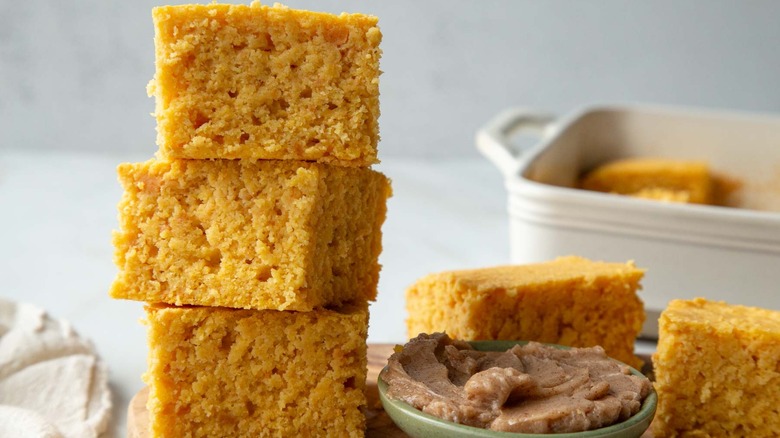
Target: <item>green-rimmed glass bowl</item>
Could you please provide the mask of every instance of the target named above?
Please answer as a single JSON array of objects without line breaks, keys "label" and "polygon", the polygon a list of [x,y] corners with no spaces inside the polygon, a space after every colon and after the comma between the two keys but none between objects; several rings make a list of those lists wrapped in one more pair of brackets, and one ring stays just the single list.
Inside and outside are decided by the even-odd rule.
[{"label": "green-rimmed glass bowl", "polygon": [[[386,394],[387,385],[383,379],[386,368],[379,374],[378,383],[379,396],[384,409],[397,426],[413,438],[514,438],[533,437],[538,438],[543,435],[559,438],[639,438],[649,427],[655,413],[657,402],[657,396],[654,390],[647,396],[638,412],[627,420],[610,426],[588,431],[568,433],[536,434],[494,431],[460,424],[443,420],[437,417],[427,414],[404,402],[389,399]],[[478,351],[505,351],[516,345],[524,345],[528,341],[471,341],[470,345]],[[633,368],[629,367],[632,374],[644,376],[641,372]],[[569,347],[552,344],[545,344],[556,348],[565,349]]]}]

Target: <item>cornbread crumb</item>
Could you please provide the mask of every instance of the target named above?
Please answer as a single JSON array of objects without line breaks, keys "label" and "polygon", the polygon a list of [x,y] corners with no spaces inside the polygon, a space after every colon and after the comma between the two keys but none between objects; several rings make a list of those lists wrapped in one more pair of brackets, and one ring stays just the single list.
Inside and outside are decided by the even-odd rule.
[{"label": "cornbread crumb", "polygon": [[714,204],[713,182],[708,165],[703,162],[653,158],[633,158],[613,161],[598,167],[583,177],[580,185],[585,189],[627,195],[643,198],[672,202],[707,204]]},{"label": "cornbread crumb", "polygon": [[301,436],[363,437],[366,420],[362,411],[366,404],[364,392],[367,369],[366,346],[368,312],[366,303],[336,311],[288,312],[269,310],[250,310],[198,307],[183,308],[156,306],[146,307],[149,345],[149,368],[144,377],[151,390],[147,404],[150,416],[152,436],[171,437],[220,437]]},{"label": "cornbread crumb", "polygon": [[119,206],[120,228],[114,235],[115,261],[120,270],[110,292],[112,297],[159,303],[305,311],[356,300],[371,300],[375,298],[380,267],[378,257],[381,251],[381,228],[386,212],[386,199],[390,194],[389,182],[385,176],[367,168],[333,166],[319,163],[292,161],[194,160],[151,161],[120,165],[118,171],[125,192]]},{"label": "cornbread crumb", "polygon": [[315,160],[339,165],[366,166],[377,162],[379,99],[379,66],[381,34],[376,17],[357,14],[336,15],[290,9],[278,4],[271,7],[254,2],[250,5],[215,4],[154,7],[156,74],[147,91],[155,97],[160,157],[201,159],[218,158]]},{"label": "cornbread crumb", "polygon": [[419,280],[406,291],[406,303],[409,316],[407,323],[409,338],[421,333],[445,332],[452,338],[467,340],[525,340],[579,347],[602,346],[608,355],[635,367],[641,367],[642,362],[633,353],[635,340],[645,319],[644,307],[636,292],[644,272],[631,262],[625,264],[597,262],[569,255],[546,263],[446,272],[429,275]]},{"label": "cornbread crumb", "polygon": [[672,300],[659,318],[659,343],[653,359],[658,397],[658,406],[653,428],[656,437],[700,436],[759,437],[777,436],[780,426],[780,312],[751,307],[734,305],[697,298],[693,300]]}]

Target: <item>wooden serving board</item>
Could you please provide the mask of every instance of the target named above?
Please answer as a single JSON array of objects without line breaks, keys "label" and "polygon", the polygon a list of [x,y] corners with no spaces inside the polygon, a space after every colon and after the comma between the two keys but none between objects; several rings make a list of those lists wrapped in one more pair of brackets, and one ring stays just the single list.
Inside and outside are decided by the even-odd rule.
[{"label": "wooden serving board", "polygon": [[[368,351],[367,397],[368,401],[366,436],[370,438],[408,438],[408,436],[396,426],[382,408],[376,384],[378,375],[387,363],[387,359],[393,352],[394,344],[369,344]],[[128,438],[149,438],[149,419],[146,404],[148,393],[148,388],[144,388],[135,395],[128,408]],[[646,432],[641,438],[653,438],[651,432]]]}]

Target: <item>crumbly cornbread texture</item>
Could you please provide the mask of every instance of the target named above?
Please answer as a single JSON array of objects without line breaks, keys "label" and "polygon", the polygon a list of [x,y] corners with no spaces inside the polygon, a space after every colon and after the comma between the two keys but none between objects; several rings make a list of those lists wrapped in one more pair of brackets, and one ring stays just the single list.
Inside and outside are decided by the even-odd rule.
[{"label": "crumbly cornbread texture", "polygon": [[655,437],[763,437],[776,436],[780,431],[780,312],[751,307],[732,305],[698,298],[693,300],[673,300],[663,312],[659,320],[659,343],[653,359],[658,397],[658,406],[653,426]]},{"label": "crumbly cornbread texture", "polygon": [[120,270],[110,292],[112,297],[159,303],[307,311],[322,306],[331,306],[350,301],[375,299],[380,266],[377,259],[381,251],[381,228],[386,212],[386,200],[391,190],[386,176],[367,168],[335,166],[311,162],[288,161],[196,160],[152,161],[119,165],[118,172],[125,191],[119,206],[120,230],[114,233],[115,261]]},{"label": "crumbly cornbread texture", "polygon": [[703,162],[653,158],[636,158],[613,161],[598,167],[585,175],[581,182],[581,186],[585,189],[627,195],[644,198],[672,202],[710,204],[714,203],[713,182],[708,165]]},{"label": "crumbly cornbread texture", "polygon": [[446,332],[450,337],[466,340],[526,340],[580,347],[602,346],[609,356],[636,367],[642,363],[633,353],[635,340],[645,319],[644,307],[636,292],[644,272],[631,262],[625,264],[597,262],[569,255],[546,263],[446,272],[429,275],[419,280],[406,291],[406,303],[409,316],[407,323],[409,338],[421,333]]},{"label": "crumbly cornbread texture", "polygon": [[307,312],[232,309],[201,307],[147,307],[149,350],[149,368],[144,377],[151,390],[147,406],[150,414],[152,437],[224,437],[307,436],[363,437],[365,420],[362,410],[366,403],[364,392],[367,369],[366,346],[368,312],[366,303],[336,311],[323,309]]},{"label": "crumbly cornbread texture", "polygon": [[365,166],[377,162],[379,99],[379,65],[381,36],[376,17],[357,14],[335,15],[290,9],[280,5],[269,7],[255,2],[250,5],[232,5],[218,4],[154,7],[156,74],[147,91],[155,97],[160,152],[163,157],[204,159],[209,158],[281,159],[314,160],[342,165]]}]

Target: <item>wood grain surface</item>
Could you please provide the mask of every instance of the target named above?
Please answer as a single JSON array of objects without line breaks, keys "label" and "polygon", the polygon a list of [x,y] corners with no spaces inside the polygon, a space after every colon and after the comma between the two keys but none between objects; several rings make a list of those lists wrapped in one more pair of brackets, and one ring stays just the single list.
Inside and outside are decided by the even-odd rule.
[{"label": "wood grain surface", "polygon": [[[368,402],[366,436],[370,438],[409,438],[406,434],[394,425],[392,421],[383,410],[378,395],[377,385],[376,385],[378,374],[387,363],[387,359],[393,352],[393,344],[370,344],[368,350],[367,396]],[[146,404],[148,393],[148,388],[144,388],[135,395],[128,408],[128,438],[149,438],[149,419]],[[646,432],[641,438],[652,438],[651,432]]]}]

